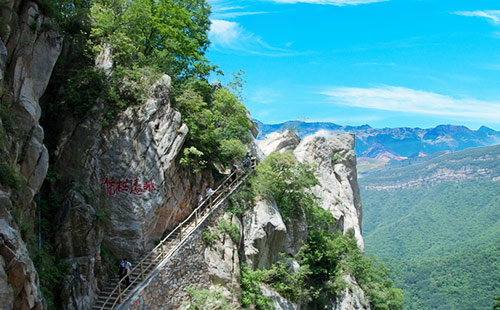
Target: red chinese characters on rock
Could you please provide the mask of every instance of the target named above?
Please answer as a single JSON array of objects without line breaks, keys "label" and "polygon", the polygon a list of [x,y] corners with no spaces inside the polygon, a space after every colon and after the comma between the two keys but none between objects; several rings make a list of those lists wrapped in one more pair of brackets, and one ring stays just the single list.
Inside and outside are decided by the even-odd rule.
[{"label": "red chinese characters on rock", "polygon": [[106,194],[109,196],[113,196],[117,193],[130,193],[136,195],[140,195],[147,191],[155,191],[156,189],[153,181],[146,182],[141,185],[137,176],[134,180],[126,179],[122,180],[122,179],[115,180],[111,178],[106,177],[103,184],[106,189]]}]

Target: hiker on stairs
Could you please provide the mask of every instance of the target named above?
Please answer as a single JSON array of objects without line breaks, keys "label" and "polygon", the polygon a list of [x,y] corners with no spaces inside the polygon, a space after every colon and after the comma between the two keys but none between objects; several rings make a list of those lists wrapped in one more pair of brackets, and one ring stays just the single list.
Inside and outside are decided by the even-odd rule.
[{"label": "hiker on stairs", "polygon": [[131,263],[126,259],[128,258],[124,258],[124,268],[123,275],[125,278],[125,284],[127,288],[130,284],[130,279],[129,275],[131,270]]}]

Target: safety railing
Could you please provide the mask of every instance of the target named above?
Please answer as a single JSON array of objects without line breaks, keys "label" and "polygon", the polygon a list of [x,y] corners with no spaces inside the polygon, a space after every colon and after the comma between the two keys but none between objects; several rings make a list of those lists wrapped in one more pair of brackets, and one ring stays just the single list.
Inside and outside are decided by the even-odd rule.
[{"label": "safety railing", "polygon": [[[165,237],[129,271],[127,275],[129,276],[138,270],[138,276],[133,279],[123,290],[121,285],[126,282],[126,276],[122,277],[104,302],[100,308],[101,310],[108,309],[115,309],[116,306],[122,303],[127,292],[134,287],[134,284],[144,280],[148,274],[148,270],[168,257],[170,248],[166,247],[168,243],[176,239],[174,236],[177,231],[179,244],[183,241],[183,232],[187,235],[190,231],[186,230],[191,226],[194,218],[194,225],[191,231],[195,230],[206,218],[214,206],[218,206],[217,205],[228,191],[229,193],[234,185],[239,185],[241,181],[250,175],[254,168],[254,164],[253,166],[241,173],[237,170],[232,172],[214,191],[213,194],[206,198],[200,205],[195,208],[185,220],[180,223]],[[113,302],[113,295],[117,295]],[[111,302],[111,307],[108,308]]]}]

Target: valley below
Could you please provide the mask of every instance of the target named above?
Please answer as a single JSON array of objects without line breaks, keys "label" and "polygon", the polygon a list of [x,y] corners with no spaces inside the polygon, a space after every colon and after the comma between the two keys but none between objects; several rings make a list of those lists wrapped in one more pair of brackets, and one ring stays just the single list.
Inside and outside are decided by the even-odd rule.
[{"label": "valley below", "polygon": [[413,165],[381,169],[359,178],[364,210],[363,229],[367,254],[374,254],[390,269],[396,286],[404,290],[405,309],[491,309],[494,297],[500,295],[500,184],[498,176],[500,172],[500,146],[468,149],[464,151],[442,155]]}]

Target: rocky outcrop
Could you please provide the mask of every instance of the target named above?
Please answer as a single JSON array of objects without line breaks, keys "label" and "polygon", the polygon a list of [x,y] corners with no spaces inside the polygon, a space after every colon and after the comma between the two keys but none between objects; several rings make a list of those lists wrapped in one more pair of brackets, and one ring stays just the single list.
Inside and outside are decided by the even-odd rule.
[{"label": "rocky outcrop", "polygon": [[[63,174],[62,183],[67,184],[73,182],[83,189],[92,200],[92,205],[109,219],[105,224],[104,244],[116,254],[133,258],[146,249],[151,240],[160,238],[164,231],[188,214],[194,205],[194,196],[201,186],[201,175],[192,176],[175,161],[182,147],[188,128],[182,123],[180,114],[171,107],[169,100],[170,80],[169,76],[163,76],[152,88],[149,99],[139,109],[131,107],[119,116],[112,127],[103,127],[100,117],[102,116],[102,102],[94,107],[94,113],[81,124],[75,126],[72,121],[67,121],[64,127],[56,154],[55,169]],[[78,176],[78,180],[72,179],[73,175]]]},{"label": "rocky outcrop", "polygon": [[[364,245],[361,233],[362,210],[359,189],[357,181],[356,158],[354,151],[355,138],[353,134],[341,132],[335,133],[324,131],[320,131],[313,135],[307,136],[300,142],[296,134],[291,131],[281,133],[277,132],[270,134],[259,142],[259,147],[266,153],[292,151],[298,161],[313,164],[316,168],[316,175],[320,184],[313,188],[314,194],[320,198],[321,206],[326,210],[330,211],[336,220],[336,227],[331,228],[345,232],[352,230],[361,249]],[[290,226],[290,232],[297,231],[297,224],[295,220]],[[301,240],[307,235],[304,226],[299,234]],[[296,246],[299,244],[295,241],[287,243]]]},{"label": "rocky outcrop", "polygon": [[[56,234],[62,236],[55,241],[64,259],[72,265],[72,271],[65,279],[63,294],[67,309],[80,309],[79,304],[90,305],[99,283],[105,280],[105,273],[101,273],[100,250],[101,243],[117,256],[127,257],[133,261],[141,254],[152,247],[155,240],[160,239],[166,230],[174,227],[189,214],[195,205],[196,192],[206,185],[201,181],[212,182],[209,175],[193,174],[178,163],[178,157],[189,129],[181,121],[181,115],[169,104],[170,78],[164,75],[152,86],[145,103],[139,107],[130,107],[118,115],[112,125],[104,126],[102,120],[105,102],[97,101],[88,117],[79,123],[69,117],[65,119],[54,156],[54,170],[61,175],[60,186],[65,197],[58,218],[62,224],[57,227]],[[80,229],[83,235],[67,230],[81,220],[86,223]]]},{"label": "rocky outcrop", "polygon": [[246,211],[243,216],[243,234],[244,238],[243,242],[245,263],[253,269],[260,269],[267,268],[279,258],[279,251],[282,247],[284,242],[287,230],[275,202],[271,200],[262,199],[257,202],[253,208]]},{"label": "rocky outcrop", "polygon": [[[32,220],[36,207],[33,198],[40,188],[46,175],[48,167],[48,151],[43,144],[44,132],[39,123],[41,112],[39,101],[47,86],[54,66],[62,49],[62,39],[51,26],[51,20],[40,13],[37,4],[31,1],[7,0],[2,2],[0,9],[0,85],[1,107],[10,119],[9,130],[4,133],[4,150],[8,150],[0,155],[0,163],[10,165],[22,180],[20,188],[16,189],[15,205],[11,204],[12,189],[4,188],[0,192],[0,309],[44,309],[44,302],[40,291],[37,273],[31,260],[26,246],[19,231],[18,226],[12,219],[9,213],[14,210],[22,215],[22,219],[27,226],[32,226]],[[4,122],[0,130],[6,129]]]},{"label": "rocky outcrop", "polygon": [[336,298],[331,300],[330,304],[328,305],[326,309],[331,310],[369,310],[370,306],[368,300],[365,298],[363,290],[359,287],[355,280],[351,276],[347,275],[343,277],[346,283],[346,287]]},{"label": "rocky outcrop", "polygon": [[43,298],[39,286],[38,276],[25,244],[22,239],[19,231],[14,228],[16,225],[6,210],[13,209],[10,200],[4,192],[0,191],[0,289],[0,301],[1,309],[27,310],[30,309],[44,309]]},{"label": "rocky outcrop", "polygon": [[264,139],[256,141],[259,148],[266,156],[274,152],[278,152],[282,153],[288,151],[292,151],[299,145],[300,141],[298,135],[294,131],[290,130],[286,130],[285,132],[275,132],[268,135],[264,137]]},{"label": "rocky outcrop", "polygon": [[58,233],[56,234],[57,254],[62,261],[68,264],[70,269],[64,277],[63,284],[60,294],[62,300],[67,302],[63,304],[64,309],[73,310],[81,310],[90,309],[95,293],[98,289],[96,275],[101,266],[100,250],[100,246],[103,239],[103,231],[98,222],[105,220],[99,218],[94,208],[90,205],[86,203],[85,199],[81,194],[74,190],[70,190],[64,200],[64,203],[56,221],[56,225],[55,229]]},{"label": "rocky outcrop", "polygon": [[294,151],[294,155],[301,162],[313,163],[316,167],[317,177],[320,184],[314,187],[313,191],[320,199],[321,205],[325,210],[329,210],[337,221],[337,228],[345,233],[352,230],[360,248],[363,249],[363,239],[361,233],[362,211],[361,200],[357,181],[356,158],[354,151],[354,147],[355,139],[353,134],[345,133],[341,132],[335,133],[324,131],[320,131],[315,134],[304,138]]},{"label": "rocky outcrop", "polygon": [[[211,282],[216,286],[222,288],[225,296],[237,303],[241,296],[240,281],[240,264],[238,252],[239,239],[238,242],[233,241],[227,234],[220,234],[218,239],[212,244],[204,249],[204,257],[208,267],[208,272]],[[238,218],[228,213],[222,218],[229,223],[238,226],[241,230],[241,224]]]},{"label": "rocky outcrop", "polygon": [[[360,195],[357,181],[356,160],[354,149],[354,135],[346,133],[335,133],[320,131],[313,135],[307,136],[301,141],[294,135],[289,132],[271,134],[263,140],[259,141],[259,145],[266,153],[291,151],[299,162],[310,163],[315,167],[319,184],[312,189],[313,193],[320,199],[321,205],[324,209],[330,211],[336,220],[336,224],[331,230],[339,230],[346,234],[352,232],[356,239],[359,247],[363,250],[363,240],[361,234],[361,221],[362,213]],[[365,299],[363,291],[349,274],[345,274],[344,278],[347,288],[330,300],[327,309],[336,310],[370,309],[369,302]],[[291,256],[295,255],[307,238],[307,227],[304,215],[303,218],[288,220],[285,238],[281,250]],[[283,298],[269,287],[262,286],[262,294],[272,299],[276,309],[297,309],[301,305],[296,305]],[[276,217],[273,213],[266,215],[261,215],[262,218]],[[265,243],[259,247],[266,249]],[[263,208],[262,213],[269,212]],[[255,250],[255,247],[250,247],[250,250]],[[298,266],[297,262],[292,261]]]},{"label": "rocky outcrop", "polygon": [[300,306],[284,298],[277,292],[272,288],[266,285],[261,285],[260,287],[263,296],[268,298],[272,301],[275,310],[300,310]]},{"label": "rocky outcrop", "polygon": [[20,162],[19,170],[26,183],[26,191],[23,197],[23,206],[29,207],[33,197],[40,187],[45,177],[48,167],[48,152],[43,144],[44,132],[39,123],[41,112],[39,101],[47,86],[54,66],[62,49],[62,39],[57,32],[50,29],[51,20],[39,13],[37,4],[30,1],[11,0],[3,2],[1,12],[2,18],[0,46],[0,79],[3,83],[3,89],[2,104],[8,103],[7,107],[14,120],[14,132],[19,136],[12,140],[11,155],[14,162]]}]

